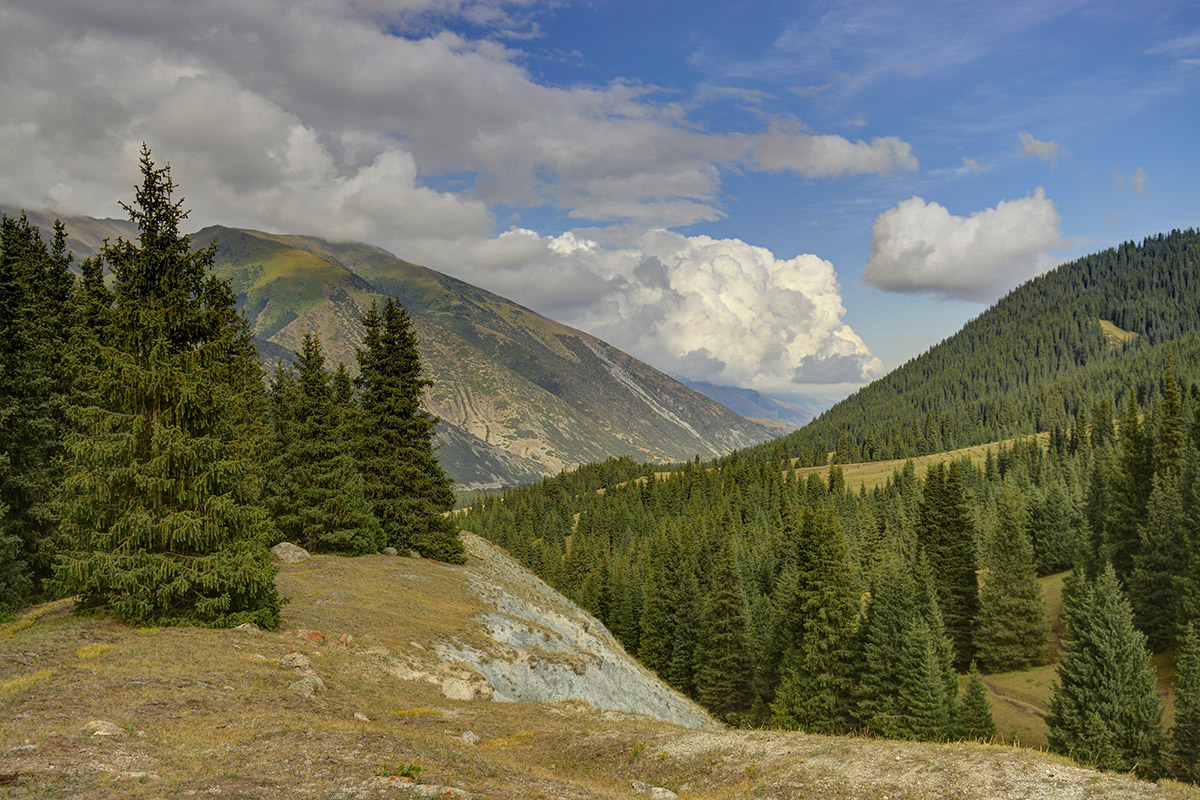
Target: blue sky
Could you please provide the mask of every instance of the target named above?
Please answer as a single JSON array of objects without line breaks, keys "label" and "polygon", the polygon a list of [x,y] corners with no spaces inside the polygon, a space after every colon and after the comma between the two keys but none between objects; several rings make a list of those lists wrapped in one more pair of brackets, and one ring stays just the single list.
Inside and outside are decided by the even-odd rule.
[{"label": "blue sky", "polygon": [[114,217],[136,178],[136,152],[143,140],[172,165],[197,227],[213,222],[368,241],[485,287],[600,336],[674,375],[770,391],[838,397],[950,335],[1004,292],[1060,262],[1128,240],[1200,222],[1200,8],[1194,3],[604,2],[546,3],[535,0],[198,0],[185,4],[144,0],[0,1],[0,203]]}]

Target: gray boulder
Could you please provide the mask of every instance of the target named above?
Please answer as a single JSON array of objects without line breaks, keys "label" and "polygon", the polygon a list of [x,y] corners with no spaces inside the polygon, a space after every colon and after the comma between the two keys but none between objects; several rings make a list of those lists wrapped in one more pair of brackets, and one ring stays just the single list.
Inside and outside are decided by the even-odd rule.
[{"label": "gray boulder", "polygon": [[312,557],[304,548],[289,542],[282,542],[271,548],[271,552],[275,560],[284,564],[293,564],[300,563]]}]

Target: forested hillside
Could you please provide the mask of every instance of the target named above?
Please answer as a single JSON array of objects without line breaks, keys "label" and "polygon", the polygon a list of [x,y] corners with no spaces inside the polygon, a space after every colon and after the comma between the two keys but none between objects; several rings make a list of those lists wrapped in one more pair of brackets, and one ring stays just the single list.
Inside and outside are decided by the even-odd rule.
[{"label": "forested hillside", "polygon": [[[779,441],[785,452],[810,464],[823,463],[830,450],[840,462],[909,457],[1008,438],[1015,435],[1085,425],[1093,402],[1106,398],[1115,406],[1131,387],[1142,401],[1154,393],[1169,355],[1183,370],[1196,362],[1196,338],[1187,336],[1200,330],[1200,232],[1188,229],[1125,244],[1063,265],[1018,287],[952,337],[835,405],[801,430]],[[758,451],[767,456],[777,447],[773,442]]]},{"label": "forested hillside", "polygon": [[[1077,262],[1019,289],[947,342],[828,412],[817,423],[781,441],[721,459],[657,472],[629,461],[609,461],[479,502],[460,524],[500,543],[611,627],[628,649],[672,683],[730,722],[919,739],[986,738],[996,735],[975,669],[989,674],[1059,661],[1059,687],[1046,716],[1053,748],[1104,768],[1187,776],[1196,768],[1195,719],[1178,711],[1196,707],[1192,657],[1180,657],[1175,728],[1165,740],[1149,652],[1191,651],[1200,596],[1200,338],[1195,331],[1197,235],[1179,232]],[[910,463],[874,491],[849,492],[836,465],[827,477],[797,474],[804,462],[827,460],[823,435],[842,442],[841,459],[859,460],[865,442],[873,455],[926,452],[1044,426],[1050,435],[995,447],[981,464],[964,459],[934,466],[920,479]],[[1071,569],[1064,591],[1065,651],[1052,651],[1038,576]],[[1100,318],[1140,335],[1127,345],[1104,336]]]}]

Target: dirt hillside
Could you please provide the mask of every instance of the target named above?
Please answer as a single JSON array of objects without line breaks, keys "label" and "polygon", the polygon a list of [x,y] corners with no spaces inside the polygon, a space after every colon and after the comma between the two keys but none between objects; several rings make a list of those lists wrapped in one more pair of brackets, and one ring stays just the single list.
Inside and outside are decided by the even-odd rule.
[{"label": "dirt hillside", "polygon": [[[1097,773],[1033,751],[985,745],[924,745],[760,731],[721,731],[696,708],[627,659],[604,629],[490,545],[470,536],[465,568],[397,557],[318,558],[282,567],[278,585],[291,600],[280,631],[135,629],[104,619],[76,617],[66,601],[39,607],[0,628],[0,798],[377,797],[574,798],[678,797],[685,798],[1197,798],[1200,793],[1174,783],[1157,786],[1124,776]],[[674,722],[616,709],[636,707]]]}]

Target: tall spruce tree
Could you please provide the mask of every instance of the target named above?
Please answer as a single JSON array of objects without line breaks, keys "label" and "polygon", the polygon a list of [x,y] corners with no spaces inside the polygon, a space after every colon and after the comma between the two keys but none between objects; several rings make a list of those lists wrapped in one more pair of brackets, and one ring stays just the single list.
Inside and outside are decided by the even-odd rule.
[{"label": "tall spruce tree", "polygon": [[277,455],[272,464],[275,479],[270,506],[282,538],[311,550],[354,555],[377,552],[385,545],[382,529],[364,497],[363,481],[357,470],[333,394],[320,341],[314,334],[306,334],[296,360],[296,378],[290,378],[290,369],[278,371],[272,386],[276,449]]},{"label": "tall spruce tree", "polygon": [[44,596],[43,585],[50,575],[53,525],[45,505],[60,478],[59,461],[62,450],[63,409],[72,381],[64,360],[70,323],[70,295],[75,281],[68,270],[71,258],[65,247],[65,230],[57,220],[51,248],[45,246],[38,231],[23,214],[15,219],[4,216],[0,224],[0,455],[5,463],[0,472],[0,505],[7,509],[0,517],[0,616]]},{"label": "tall spruce tree", "polygon": [[1140,530],[1140,547],[1134,558],[1134,568],[1129,580],[1129,593],[1138,626],[1147,637],[1149,647],[1155,652],[1171,648],[1175,642],[1182,603],[1187,591],[1188,545],[1188,527],[1179,490],[1179,476],[1168,471],[1162,476],[1154,474],[1146,519]]},{"label": "tall spruce tree", "polygon": [[954,647],[955,665],[965,668],[974,656],[973,631],[979,606],[974,522],[970,516],[960,465],[952,462],[948,468],[941,464],[934,465],[928,471],[920,508],[919,540],[933,571],[939,607],[948,634]]},{"label": "tall spruce tree", "polygon": [[60,593],[78,596],[78,608],[113,614],[134,623],[224,626],[250,622],[273,628],[279,620],[279,600],[274,581],[276,571],[265,545],[272,529],[256,498],[236,441],[237,384],[232,374],[247,369],[244,328],[237,325],[231,290],[209,273],[215,250],[192,251],[189,239],[179,233],[183,201],[174,201],[169,167],[157,168],[145,147],[140,160],[142,180],[133,205],[123,205],[139,228],[139,244],[120,239],[102,251],[114,273],[114,303],[96,359],[94,404],[71,409],[72,432],[67,437],[66,473],[56,498],[65,544],[55,566],[55,583]]},{"label": "tall spruce tree", "polygon": [[381,314],[374,305],[362,319],[365,331],[364,345],[358,351],[361,424],[356,448],[359,465],[366,484],[367,496],[391,546],[404,550],[412,547],[425,556],[453,563],[464,563],[463,545],[445,514],[455,504],[450,481],[441,469],[434,452],[432,437],[438,419],[421,408],[421,395],[432,382],[423,377],[420,358],[409,315],[399,303],[389,298]]},{"label": "tall spruce tree", "polygon": [[1193,783],[1200,783],[1200,639],[1194,623],[1186,626],[1181,636],[1176,656],[1175,717],[1169,743],[1170,772],[1179,779]]},{"label": "tall spruce tree", "polygon": [[742,590],[738,577],[731,544],[727,535],[715,562],[710,599],[704,607],[703,620],[695,651],[697,692],[701,703],[720,718],[728,718],[747,707],[749,698],[749,663],[747,618]]},{"label": "tall spruce tree", "polygon": [[986,540],[985,576],[980,595],[980,609],[975,632],[976,658],[982,669],[993,672],[1021,669],[1046,663],[1048,659],[1048,625],[1045,606],[1033,561],[1033,549],[1027,533],[1024,502],[1016,486],[1005,486],[998,499],[995,519]]},{"label": "tall spruce tree", "polygon": [[1156,772],[1162,737],[1160,725],[1162,709],[1155,691],[1155,676],[1145,645],[1145,636],[1134,627],[1132,611],[1111,565],[1107,565],[1092,585],[1080,583],[1072,587],[1064,617],[1066,628],[1065,648],[1057,669],[1058,676],[1046,719],[1051,750],[1103,769],[1126,772],[1133,770],[1145,776]]},{"label": "tall spruce tree", "polygon": [[802,634],[783,657],[782,682],[772,708],[774,725],[801,729],[812,732],[834,732],[847,727],[852,676],[852,639],[858,619],[858,597],[840,525],[825,512],[818,515],[806,509],[802,514],[801,547],[808,557],[801,560],[798,572]]},{"label": "tall spruce tree", "polygon": [[1119,579],[1126,581],[1133,571],[1135,558],[1140,549],[1140,529],[1145,518],[1152,485],[1153,468],[1151,440],[1146,433],[1139,415],[1139,410],[1135,395],[1131,390],[1121,422],[1118,465],[1114,480],[1111,511],[1107,523],[1107,554]]}]

